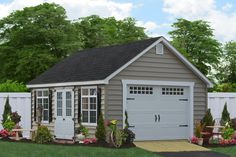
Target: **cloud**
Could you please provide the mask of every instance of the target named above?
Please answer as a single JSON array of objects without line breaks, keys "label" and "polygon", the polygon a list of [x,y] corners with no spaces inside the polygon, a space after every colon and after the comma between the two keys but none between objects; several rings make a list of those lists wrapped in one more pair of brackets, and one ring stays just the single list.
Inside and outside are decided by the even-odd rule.
[{"label": "cloud", "polygon": [[69,19],[76,19],[80,17],[88,16],[94,14],[100,15],[102,17],[108,17],[113,16],[117,19],[122,19],[131,15],[131,12],[134,7],[136,7],[134,4],[130,3],[121,3],[117,2],[114,0],[14,0],[12,1],[13,2],[0,4],[0,18],[4,17],[10,14],[13,10],[17,10],[22,9],[25,7],[31,6],[35,6],[44,2],[49,2],[49,3],[53,2],[59,4],[65,8]]},{"label": "cloud", "polygon": [[227,3],[221,8],[219,9],[217,8],[215,0],[188,0],[190,1],[182,0],[163,0],[164,8],[163,6],[163,11],[169,14],[171,17],[176,18],[185,18],[189,20],[197,20],[202,19],[210,22],[211,27],[214,29],[214,33],[217,39],[224,42],[227,41],[232,40],[236,40],[236,11],[232,13],[228,12],[228,11],[232,6],[231,4]]}]

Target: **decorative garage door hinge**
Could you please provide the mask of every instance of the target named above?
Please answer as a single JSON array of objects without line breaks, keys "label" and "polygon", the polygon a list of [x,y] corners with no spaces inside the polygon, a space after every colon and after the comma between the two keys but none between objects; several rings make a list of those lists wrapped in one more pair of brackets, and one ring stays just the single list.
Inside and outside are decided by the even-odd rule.
[{"label": "decorative garage door hinge", "polygon": [[188,127],[188,125],[179,125],[179,127]]},{"label": "decorative garage door hinge", "polygon": [[135,98],[127,98],[127,100],[135,100]]},{"label": "decorative garage door hinge", "polygon": [[179,99],[179,101],[188,101],[188,99]]}]

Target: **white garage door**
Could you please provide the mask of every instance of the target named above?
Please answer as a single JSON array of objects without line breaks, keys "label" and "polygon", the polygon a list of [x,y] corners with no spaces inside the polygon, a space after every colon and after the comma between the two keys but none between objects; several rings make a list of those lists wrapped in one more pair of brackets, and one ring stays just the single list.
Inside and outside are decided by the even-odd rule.
[{"label": "white garage door", "polygon": [[183,139],[187,139],[189,134],[189,113],[190,109],[189,96],[189,87],[163,86],[131,85],[127,85],[127,96],[126,109],[128,113],[129,119],[130,128],[136,135],[136,140],[160,140]]}]

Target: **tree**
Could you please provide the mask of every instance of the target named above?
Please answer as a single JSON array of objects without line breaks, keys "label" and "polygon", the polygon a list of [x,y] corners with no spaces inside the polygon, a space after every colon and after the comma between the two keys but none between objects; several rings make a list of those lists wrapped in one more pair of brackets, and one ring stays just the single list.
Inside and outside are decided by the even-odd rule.
[{"label": "tree", "polygon": [[98,121],[98,125],[97,126],[95,135],[99,142],[100,141],[101,143],[101,141],[105,141],[106,139],[106,131],[104,122],[103,115],[104,114],[100,113]]},{"label": "tree", "polygon": [[9,103],[9,97],[7,97],[4,108],[4,111],[2,117],[3,117],[2,122],[3,125],[8,118],[8,116],[10,116],[12,112],[11,109],[11,107]]},{"label": "tree", "polygon": [[212,132],[213,129],[205,127],[208,126],[213,126],[215,124],[215,120],[214,122],[211,112],[210,108],[209,110],[208,108],[203,118],[200,122],[203,127],[204,125],[203,131]]},{"label": "tree", "polygon": [[169,32],[173,41],[172,42],[173,45],[199,69],[202,73],[206,75],[210,73],[212,69],[212,68],[216,68],[219,63],[219,61],[221,54],[221,46],[219,42],[215,39],[214,38],[213,31],[208,23],[208,22],[202,20],[190,21],[183,19],[179,19],[171,26],[175,28],[174,29],[173,31]]},{"label": "tree", "polygon": [[227,42],[224,47],[222,61],[220,68],[218,69],[218,73],[216,74],[216,78],[218,79],[220,83],[236,83],[236,42],[230,41],[232,42]]},{"label": "tree", "polygon": [[2,81],[8,79],[17,80],[21,82],[27,82],[46,70],[60,60],[65,57],[72,53],[76,50],[81,48],[83,44],[81,40],[81,35],[74,25],[68,19],[67,21],[66,13],[64,8],[56,4],[43,3],[43,4],[33,7],[27,7],[22,10],[20,10],[13,12],[8,16],[0,20],[0,58],[1,66],[0,77]]},{"label": "tree", "polygon": [[117,44],[121,44],[129,42],[143,39],[147,38],[147,36],[144,31],[144,28],[136,26],[136,22],[135,19],[131,18],[127,18],[123,20],[116,20],[114,17],[102,18],[96,15],[80,18],[75,23],[76,28],[81,31],[84,37],[84,48],[90,48],[106,46]]},{"label": "tree", "polygon": [[226,123],[231,121],[230,117],[230,113],[228,111],[227,107],[227,103],[225,103],[222,113],[221,120],[221,125],[223,125],[223,127]]}]

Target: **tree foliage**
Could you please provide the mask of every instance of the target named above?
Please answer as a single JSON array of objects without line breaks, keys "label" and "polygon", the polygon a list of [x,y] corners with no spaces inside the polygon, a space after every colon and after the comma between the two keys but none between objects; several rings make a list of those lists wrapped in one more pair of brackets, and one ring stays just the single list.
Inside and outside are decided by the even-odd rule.
[{"label": "tree foliage", "polygon": [[230,113],[228,111],[227,107],[227,103],[225,103],[222,113],[221,120],[221,125],[223,125],[223,127],[226,123],[231,121],[230,117]]},{"label": "tree foliage", "polygon": [[17,81],[8,80],[5,82],[0,84],[0,92],[27,92],[28,90],[25,84],[17,82]]},{"label": "tree foliage", "polygon": [[127,18],[123,20],[116,20],[114,17],[102,18],[96,15],[91,15],[93,16],[84,17],[79,19],[74,23],[77,29],[80,30],[84,37],[83,42],[84,40],[84,48],[90,48],[106,46],[117,44],[121,44],[129,42],[143,39],[147,38],[147,36],[144,31],[144,28],[136,26],[136,22],[135,19],[131,18]]},{"label": "tree foliage", "polygon": [[65,10],[60,6],[56,4],[43,3],[43,4],[33,7],[27,7],[22,10],[20,10],[13,12],[8,16],[0,20],[0,60],[2,64],[0,66],[1,70],[0,73],[0,77],[2,80],[7,79],[17,80],[21,82],[26,82],[32,79],[39,74],[46,70],[54,64],[61,59],[65,57],[77,49],[82,47],[81,35],[75,28],[67,18]]},{"label": "tree foliage", "polygon": [[202,73],[206,75],[209,74],[212,69],[213,68],[211,67],[216,68],[219,63],[219,61],[221,54],[221,46],[219,42],[215,39],[214,38],[213,31],[210,26],[206,21],[200,20],[193,21],[189,21],[185,19],[179,19],[171,26],[175,29],[169,33],[172,39],[173,39],[172,43],[174,46],[176,48],[196,66]]},{"label": "tree foliage", "polygon": [[224,46],[222,59],[221,59],[222,61],[220,65],[221,65],[216,75],[217,80],[221,83],[236,83],[236,42],[230,41],[232,42],[227,42]]}]

